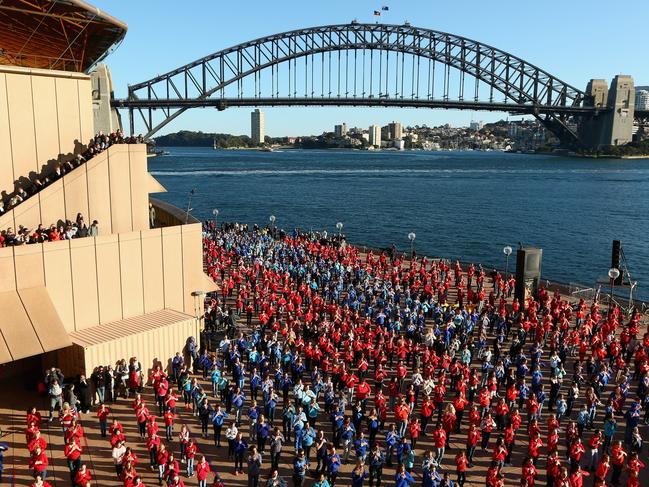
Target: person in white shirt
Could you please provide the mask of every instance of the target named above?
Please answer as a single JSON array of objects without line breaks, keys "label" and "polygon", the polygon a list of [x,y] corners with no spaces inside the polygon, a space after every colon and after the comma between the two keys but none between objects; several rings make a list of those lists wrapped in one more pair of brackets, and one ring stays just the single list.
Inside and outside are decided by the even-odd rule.
[{"label": "person in white shirt", "polygon": [[122,462],[126,449],[124,441],[119,441],[116,446],[112,450],[112,458],[114,462],[115,468],[118,478],[122,478],[121,477],[123,466]]}]

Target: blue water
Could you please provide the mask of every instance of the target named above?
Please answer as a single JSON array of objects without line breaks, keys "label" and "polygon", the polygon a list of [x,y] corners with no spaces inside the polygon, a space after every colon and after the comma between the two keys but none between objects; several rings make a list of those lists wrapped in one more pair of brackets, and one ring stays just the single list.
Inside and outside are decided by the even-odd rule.
[{"label": "blue water", "polygon": [[448,152],[281,151],[270,153],[251,151],[218,151],[202,148],[168,148],[172,155],[149,160],[149,170],[169,191],[160,198],[186,209],[189,189],[197,188],[192,205],[194,215],[202,219],[211,218],[213,208],[219,208],[219,219],[265,225],[272,213],[279,227],[335,231],[336,221],[344,222],[344,231],[351,242],[386,248],[394,242],[401,249],[409,249],[408,232],[416,232],[417,253],[478,262],[504,267],[503,245],[509,244],[515,248],[518,242],[543,248],[543,278],[592,286],[599,277],[605,276],[610,265],[611,241],[621,239],[633,278],[638,281],[640,296],[649,298],[649,247],[646,242],[649,225],[649,161],[589,160],[533,155],[474,152],[453,153]]}]

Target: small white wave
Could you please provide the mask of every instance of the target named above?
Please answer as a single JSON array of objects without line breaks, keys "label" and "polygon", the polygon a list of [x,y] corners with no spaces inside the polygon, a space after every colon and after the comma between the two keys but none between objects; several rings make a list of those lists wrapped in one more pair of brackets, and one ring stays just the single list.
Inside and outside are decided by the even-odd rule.
[{"label": "small white wave", "polygon": [[388,169],[369,169],[258,169],[236,170],[185,170],[171,171],[159,170],[150,172],[154,176],[186,177],[190,176],[251,176],[256,175],[279,176],[322,175],[395,175],[421,174],[440,175],[465,174],[555,174],[559,175],[567,173],[574,174],[621,174],[638,173],[634,171],[607,171],[587,169],[582,170],[542,169],[519,169],[513,168],[501,169],[497,168],[481,169],[445,169],[439,168],[417,169],[402,168]]}]

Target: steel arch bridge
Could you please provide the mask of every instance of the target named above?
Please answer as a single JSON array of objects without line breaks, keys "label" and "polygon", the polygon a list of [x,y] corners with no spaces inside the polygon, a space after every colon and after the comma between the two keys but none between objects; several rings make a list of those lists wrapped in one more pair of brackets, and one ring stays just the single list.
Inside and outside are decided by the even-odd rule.
[{"label": "steel arch bridge", "polygon": [[113,101],[113,107],[128,109],[130,130],[134,133],[134,114],[139,114],[149,137],[190,108],[197,107],[214,107],[221,110],[235,106],[292,106],[296,105],[335,106],[389,106],[503,111],[533,115],[565,143],[574,144],[579,140],[569,119],[579,116],[594,116],[607,109],[588,106],[589,99],[583,92],[529,62],[499,49],[464,37],[409,25],[364,24],[353,22],[348,24],[306,28],[260,38],[214,53],[147,81],[129,86],[127,99]]}]

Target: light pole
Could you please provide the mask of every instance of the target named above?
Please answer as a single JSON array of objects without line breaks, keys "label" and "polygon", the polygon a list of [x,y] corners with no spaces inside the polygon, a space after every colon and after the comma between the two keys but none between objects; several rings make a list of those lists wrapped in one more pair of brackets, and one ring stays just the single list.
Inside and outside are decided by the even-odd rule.
[{"label": "light pole", "polygon": [[271,234],[274,239],[274,231],[276,218],[274,215],[270,215],[269,220],[271,224]]},{"label": "light pole", "polygon": [[196,188],[192,188],[188,194],[188,199],[186,215],[185,224],[187,224],[188,223],[190,211],[194,210],[191,206],[192,199],[194,195],[196,192]]},{"label": "light pole", "polygon": [[411,254],[410,258],[412,262],[413,259],[414,251],[414,242],[416,238],[416,234],[414,232],[410,232],[408,235],[408,239],[410,240],[411,244]]},{"label": "light pole", "polygon": [[199,341],[199,347],[202,333],[201,321],[204,317],[204,297],[206,294],[203,290],[192,291],[191,295],[194,297],[194,301],[196,330],[197,337]]},{"label": "light pole", "polygon": [[343,223],[341,222],[337,222],[336,225],[336,227],[339,233],[339,239],[341,236],[343,227]]},{"label": "light pole", "polygon": [[214,217],[214,221],[215,231],[217,227],[217,220],[219,212],[219,210],[215,208],[216,209],[213,209],[212,213]]},{"label": "light pole", "polygon": [[505,277],[509,276],[508,275],[508,264],[509,256],[511,255],[512,251],[512,247],[510,246],[505,246],[503,249],[503,253],[505,254],[506,258]]},{"label": "light pole", "polygon": [[608,270],[608,275],[610,279],[610,295],[608,309],[608,315],[610,315],[611,310],[612,306],[613,296],[613,292],[615,280],[619,277],[620,273],[619,269],[613,267]]}]

